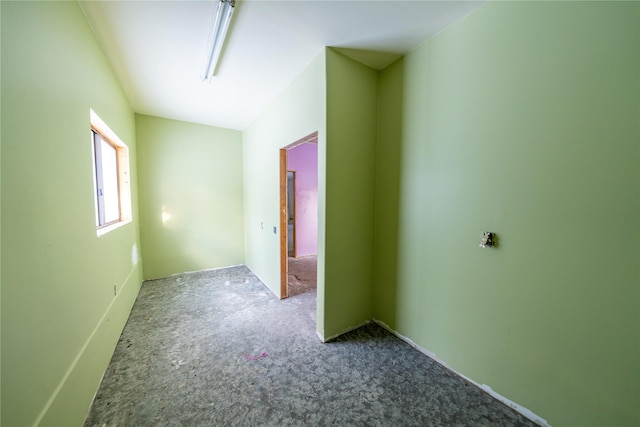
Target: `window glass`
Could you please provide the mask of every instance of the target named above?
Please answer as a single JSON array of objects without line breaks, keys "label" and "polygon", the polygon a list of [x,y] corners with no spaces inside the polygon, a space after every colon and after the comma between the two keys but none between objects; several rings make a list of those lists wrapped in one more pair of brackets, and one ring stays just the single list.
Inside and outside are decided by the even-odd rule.
[{"label": "window glass", "polygon": [[128,156],[128,149],[106,125],[91,111],[92,140],[94,159],[94,196],[96,211],[96,224],[99,236],[122,224],[131,221],[131,210]]}]

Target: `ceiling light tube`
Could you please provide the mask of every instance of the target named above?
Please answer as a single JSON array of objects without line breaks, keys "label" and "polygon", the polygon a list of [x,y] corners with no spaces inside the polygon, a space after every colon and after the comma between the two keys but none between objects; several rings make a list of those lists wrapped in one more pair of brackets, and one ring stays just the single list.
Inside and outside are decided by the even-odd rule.
[{"label": "ceiling light tube", "polygon": [[216,68],[222,49],[226,35],[235,6],[235,0],[217,0],[217,4],[213,22],[211,28],[208,39],[207,47],[205,53],[203,68],[202,80],[209,83],[215,73]]}]

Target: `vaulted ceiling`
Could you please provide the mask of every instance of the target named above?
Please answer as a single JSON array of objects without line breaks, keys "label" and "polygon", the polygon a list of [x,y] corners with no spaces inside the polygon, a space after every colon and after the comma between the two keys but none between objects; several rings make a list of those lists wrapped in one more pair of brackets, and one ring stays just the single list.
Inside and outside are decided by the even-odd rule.
[{"label": "vaulted ceiling", "polygon": [[365,0],[359,1],[302,0],[294,1],[238,0],[216,75],[209,84],[200,79],[206,42],[215,6],[214,0],[190,1],[144,1],[80,1],[81,5],[134,111],[139,113],[241,130],[247,127],[326,46],[341,48],[344,53],[375,68],[381,69],[434,35],[482,5],[482,1],[427,1]]}]

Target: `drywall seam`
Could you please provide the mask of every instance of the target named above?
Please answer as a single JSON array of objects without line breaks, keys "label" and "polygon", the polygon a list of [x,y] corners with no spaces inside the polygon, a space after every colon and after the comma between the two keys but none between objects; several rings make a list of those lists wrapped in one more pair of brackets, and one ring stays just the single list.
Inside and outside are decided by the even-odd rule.
[{"label": "drywall seam", "polygon": [[[137,266],[134,266],[124,281],[121,289],[113,299],[89,336],[79,351],[61,380],[53,392],[33,424],[34,426],[39,425],[49,410],[72,373],[78,364],[82,357],[94,338],[94,337],[105,321],[115,304],[124,293],[125,288],[129,282],[133,274],[137,270]],[[126,322],[126,318],[123,326]]]},{"label": "drywall seam", "polygon": [[327,338],[324,338],[317,330],[316,332],[320,339],[322,343],[327,343],[339,337],[340,336],[350,332],[366,325],[376,320],[368,320],[366,321],[354,326],[351,326],[347,328],[341,332],[333,335]]},{"label": "drywall seam", "polygon": [[547,421],[526,408],[512,401],[491,389],[491,387],[485,384],[480,384],[451,368],[443,361],[435,356],[436,354],[425,349],[420,346],[407,337],[406,337],[389,327],[387,324],[380,320],[374,318],[373,321],[374,322],[419,351],[427,356],[451,372],[467,381],[493,397],[521,414],[532,421],[544,427],[551,427]]}]

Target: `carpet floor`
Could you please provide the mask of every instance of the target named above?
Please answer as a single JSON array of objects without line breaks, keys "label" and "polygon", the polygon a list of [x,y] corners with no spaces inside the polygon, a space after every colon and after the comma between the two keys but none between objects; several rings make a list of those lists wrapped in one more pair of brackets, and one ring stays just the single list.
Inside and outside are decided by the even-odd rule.
[{"label": "carpet floor", "polygon": [[377,325],[372,323],[344,335],[329,343],[321,344],[315,331],[315,287],[300,291],[290,284],[290,299],[278,300],[252,272],[243,266],[183,274],[144,283],[91,408],[85,426],[273,426],[296,425],[383,426],[535,426],[531,421],[462,379]]}]

